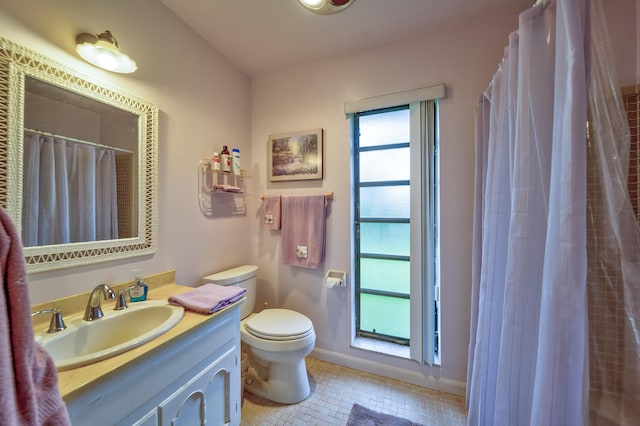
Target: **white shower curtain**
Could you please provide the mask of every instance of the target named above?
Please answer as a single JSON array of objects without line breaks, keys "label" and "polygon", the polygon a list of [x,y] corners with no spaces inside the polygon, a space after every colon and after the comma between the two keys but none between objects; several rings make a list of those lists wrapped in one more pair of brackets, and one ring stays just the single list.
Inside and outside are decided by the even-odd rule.
[{"label": "white shower curtain", "polygon": [[586,145],[589,0],[552,0],[521,13],[519,30],[511,35],[501,64],[478,107],[472,317],[467,399],[470,425],[580,425],[585,423],[585,397],[587,376],[586,261]]},{"label": "white shower curtain", "polygon": [[521,14],[519,31],[512,34],[502,64],[478,105],[474,235],[472,312],[467,399],[470,425],[523,425],[640,424],[640,228],[627,191],[630,133],[619,90],[600,0],[557,0]]},{"label": "white shower curtain", "polygon": [[102,240],[118,238],[115,154],[113,150],[74,142],[59,137],[45,136],[26,130],[24,138],[24,169],[22,237],[24,247]]}]

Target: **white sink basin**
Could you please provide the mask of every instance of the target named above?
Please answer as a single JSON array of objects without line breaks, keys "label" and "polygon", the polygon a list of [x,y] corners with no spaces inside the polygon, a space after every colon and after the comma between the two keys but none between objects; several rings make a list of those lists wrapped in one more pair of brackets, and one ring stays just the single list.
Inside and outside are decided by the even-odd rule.
[{"label": "white sink basin", "polygon": [[108,358],[134,348],[147,342],[162,334],[178,323],[185,313],[183,307],[170,305],[165,301],[146,301],[129,304],[127,310],[115,311],[111,308],[103,308],[104,314],[102,318],[90,322],[82,320],[82,316],[66,320],[67,328],[59,333],[36,335],[37,340],[53,358],[58,371],[74,368]]}]

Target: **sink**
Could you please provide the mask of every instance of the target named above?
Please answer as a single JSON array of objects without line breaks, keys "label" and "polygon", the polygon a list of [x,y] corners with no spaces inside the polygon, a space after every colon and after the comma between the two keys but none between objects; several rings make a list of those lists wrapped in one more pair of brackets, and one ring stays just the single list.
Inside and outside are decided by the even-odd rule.
[{"label": "sink", "polygon": [[81,315],[76,318],[65,319],[67,330],[52,334],[43,333],[35,338],[53,358],[58,371],[74,368],[105,359],[129,350],[141,345],[164,333],[180,321],[184,313],[184,309],[179,306],[170,305],[165,301],[147,301],[143,302],[130,303],[128,308],[120,311],[104,308],[104,318],[88,322],[83,320]]}]

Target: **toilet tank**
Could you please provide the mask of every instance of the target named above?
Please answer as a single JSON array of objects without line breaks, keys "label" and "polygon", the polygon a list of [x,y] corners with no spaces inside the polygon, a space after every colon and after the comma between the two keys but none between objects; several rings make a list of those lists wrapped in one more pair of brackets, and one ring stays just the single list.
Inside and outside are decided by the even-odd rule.
[{"label": "toilet tank", "polygon": [[203,277],[202,284],[212,283],[225,286],[232,285],[244,288],[247,290],[245,295],[246,299],[240,308],[240,314],[241,318],[247,317],[255,309],[256,291],[256,286],[257,266],[251,265],[245,265],[222,271]]}]

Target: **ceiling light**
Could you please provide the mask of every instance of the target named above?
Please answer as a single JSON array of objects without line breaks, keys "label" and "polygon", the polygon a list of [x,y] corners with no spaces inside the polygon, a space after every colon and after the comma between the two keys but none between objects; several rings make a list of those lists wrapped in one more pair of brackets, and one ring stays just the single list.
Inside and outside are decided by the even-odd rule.
[{"label": "ceiling light", "polygon": [[305,8],[317,14],[322,14],[324,15],[336,13],[348,7],[352,4],[354,0],[298,0]]},{"label": "ceiling light", "polygon": [[131,73],[136,71],[137,67],[136,63],[119,49],[118,42],[108,29],[104,33],[97,35],[86,33],[82,33],[76,36],[76,50],[81,57],[90,63],[101,68],[111,71],[121,73]]}]

